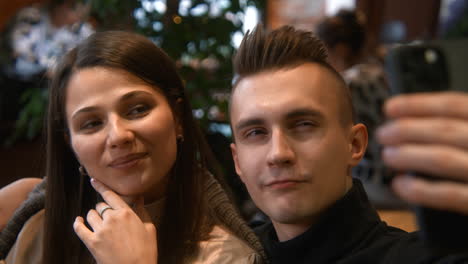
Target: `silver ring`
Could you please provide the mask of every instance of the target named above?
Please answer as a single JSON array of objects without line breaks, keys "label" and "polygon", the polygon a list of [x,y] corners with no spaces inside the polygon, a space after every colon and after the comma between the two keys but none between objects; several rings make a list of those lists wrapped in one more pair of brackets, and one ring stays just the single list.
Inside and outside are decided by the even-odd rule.
[{"label": "silver ring", "polygon": [[102,219],[103,217],[103,215],[105,211],[109,209],[113,210],[113,208],[111,206],[107,205],[104,207],[98,212]]}]

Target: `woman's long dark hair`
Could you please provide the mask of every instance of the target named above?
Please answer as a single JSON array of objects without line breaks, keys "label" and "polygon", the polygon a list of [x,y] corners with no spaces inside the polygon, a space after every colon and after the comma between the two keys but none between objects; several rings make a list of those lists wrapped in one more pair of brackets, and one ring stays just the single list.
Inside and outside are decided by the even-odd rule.
[{"label": "woman's long dark hair", "polygon": [[190,105],[184,93],[184,85],[173,62],[164,52],[145,37],[133,33],[114,31],[95,34],[69,52],[56,69],[50,89],[49,104],[47,119],[47,158],[46,169],[47,181],[44,248],[43,263],[51,264],[76,263],[87,263],[91,256],[74,232],[72,227],[75,217],[79,215],[85,217],[88,210],[94,208],[97,200],[97,195],[86,178],[80,176],[78,169],[79,164],[67,140],[68,132],[65,109],[66,88],[72,75],[80,69],[97,66],[123,70],[162,90],[183,130],[184,141],[178,145],[176,161],[171,171],[166,197],[166,205],[161,224],[158,230],[158,242],[159,260],[163,263],[181,263],[184,257],[194,254],[197,249],[196,245],[202,236],[203,216],[206,212],[202,196],[202,190],[205,180],[206,144],[193,118]]}]

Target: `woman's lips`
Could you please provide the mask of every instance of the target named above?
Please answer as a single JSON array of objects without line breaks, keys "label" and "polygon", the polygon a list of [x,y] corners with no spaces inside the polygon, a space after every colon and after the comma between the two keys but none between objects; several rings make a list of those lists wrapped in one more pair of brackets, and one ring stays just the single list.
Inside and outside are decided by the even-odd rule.
[{"label": "woman's lips", "polygon": [[140,161],[145,158],[148,157],[148,153],[144,152],[140,153],[135,153],[123,156],[112,161],[109,165],[109,167],[121,169],[128,168],[132,167],[139,163],[139,161]]}]

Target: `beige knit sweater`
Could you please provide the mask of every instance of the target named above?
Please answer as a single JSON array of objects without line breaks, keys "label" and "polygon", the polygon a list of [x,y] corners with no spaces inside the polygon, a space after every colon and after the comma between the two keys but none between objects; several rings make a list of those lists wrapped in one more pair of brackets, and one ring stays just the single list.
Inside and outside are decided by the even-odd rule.
[{"label": "beige knit sweater", "polygon": [[[265,258],[263,249],[257,237],[239,215],[223,189],[214,177],[210,175],[205,186],[205,194],[211,211],[217,219],[216,224],[208,235],[208,239],[200,242],[198,255],[186,263],[197,264],[211,264],[236,263],[240,264],[263,263]],[[0,264],[8,264],[13,263],[22,264],[37,263],[41,259],[44,216],[44,207],[45,184],[41,183],[31,194],[29,198],[16,213],[0,235]],[[159,201],[152,204],[145,206],[154,220],[161,216],[163,202]]]}]

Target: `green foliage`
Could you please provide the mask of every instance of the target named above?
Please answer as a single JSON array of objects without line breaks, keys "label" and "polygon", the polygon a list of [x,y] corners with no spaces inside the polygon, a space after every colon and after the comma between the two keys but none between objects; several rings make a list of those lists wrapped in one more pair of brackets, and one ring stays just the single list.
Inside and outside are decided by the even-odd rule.
[{"label": "green foliage", "polygon": [[468,36],[468,8],[466,8],[465,11],[454,26],[445,34],[444,38],[451,39],[467,38]]},{"label": "green foliage", "polygon": [[27,90],[23,93],[20,99],[20,103],[24,105],[18,116],[14,129],[13,134],[5,141],[5,145],[9,146],[16,142],[18,139],[23,138],[30,140],[34,139],[40,132],[42,128],[43,120],[47,103],[47,90],[36,87]]},{"label": "green foliage", "polygon": [[[235,50],[232,41],[233,33],[242,32],[243,15],[247,6],[256,6],[261,12],[265,7],[265,0],[192,0],[184,3],[185,10],[182,15],[179,11],[183,0],[149,0],[153,7],[156,2],[166,3],[166,8],[165,12],[159,12],[154,8],[147,9],[143,8],[145,0],[91,0],[91,17],[95,20],[99,30],[117,29],[134,30],[152,39],[174,59],[185,82],[188,94],[193,108],[201,110],[206,114],[199,116],[203,125],[207,125],[210,117],[207,113],[215,105],[221,114],[213,118],[223,120],[223,113],[227,113],[227,106],[226,95],[229,89],[232,76],[232,67],[231,58]],[[38,135],[41,129],[47,101],[47,90],[34,87],[27,91],[21,99],[24,104],[15,126],[15,130],[7,143],[11,144],[21,138],[31,139]]]},{"label": "green foliage", "polygon": [[98,25],[99,29],[103,30],[106,29],[130,29],[134,27],[133,10],[140,6],[139,1],[133,0],[90,0],[90,16],[95,19]]},{"label": "green foliage", "polygon": [[[232,76],[232,66],[231,59],[235,50],[232,41],[233,33],[242,32],[243,17],[246,6],[264,7],[266,1],[247,1],[233,0],[229,1],[203,0],[192,0],[190,6],[186,8],[184,13],[178,12],[171,13],[169,6],[171,1],[168,0],[168,8],[164,13],[160,13],[156,10],[146,10],[142,8],[136,11],[142,12],[142,18],[137,25],[137,30],[152,39],[176,61],[180,67],[180,72],[186,82],[187,91],[194,109],[202,109],[207,114],[212,106],[217,106],[221,113],[227,113],[227,104],[223,96],[214,97],[215,94],[224,95],[228,93]],[[180,9],[181,1],[172,1],[176,9]],[[210,117],[206,114],[202,118],[202,124],[206,124]],[[217,8],[217,13],[209,11]]]}]

